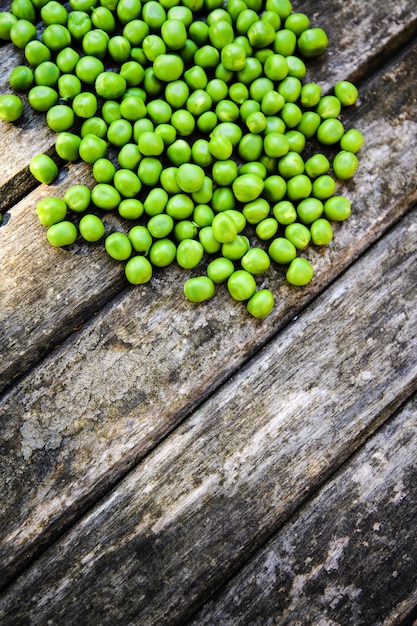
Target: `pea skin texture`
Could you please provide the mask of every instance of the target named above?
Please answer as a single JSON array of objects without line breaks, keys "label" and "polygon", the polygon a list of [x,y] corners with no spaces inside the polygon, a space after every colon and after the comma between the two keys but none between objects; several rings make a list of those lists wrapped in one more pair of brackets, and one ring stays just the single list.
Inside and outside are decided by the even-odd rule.
[{"label": "pea skin texture", "polygon": [[[47,240],[57,248],[75,243],[78,233],[85,244],[101,243],[111,258],[124,264],[126,281],[137,286],[151,281],[154,268],[166,268],[174,262],[186,272],[201,266],[202,274],[184,279],[184,297],[197,304],[213,297],[217,283],[235,300],[245,302],[247,314],[261,321],[273,311],[275,295],[267,288],[257,289],[255,276],[267,273],[272,262],[286,267],[286,278],[289,285],[302,286],[312,281],[314,270],[308,259],[308,245],[321,246],[330,244],[334,235],[332,223],[347,220],[352,210],[349,198],[337,194],[338,183],[355,176],[364,137],[358,129],[346,130],[339,117],[346,107],[358,104],[359,90],[349,81],[339,80],[325,96],[319,83],[305,82],[308,60],[326,52],[329,43],[325,31],[300,12],[294,11],[289,0],[248,1],[230,0],[224,5],[216,0],[186,0],[180,5],[174,0],[70,0],[69,8],[54,0],[13,0],[12,11],[0,13],[0,38],[21,49],[25,61],[8,75],[11,90],[27,94],[28,105],[43,115],[50,130],[56,134],[55,154],[66,162],[82,161],[90,167],[94,185],[74,184],[60,197],[43,198],[36,206],[39,221],[47,230]],[[38,182],[50,185],[59,172],[54,155],[38,154],[30,161],[29,170]],[[0,95],[0,119],[14,124],[23,116],[23,100],[14,93]],[[124,232],[107,232],[107,219],[101,215],[113,210]],[[308,141],[313,141],[318,151],[311,150]]]}]

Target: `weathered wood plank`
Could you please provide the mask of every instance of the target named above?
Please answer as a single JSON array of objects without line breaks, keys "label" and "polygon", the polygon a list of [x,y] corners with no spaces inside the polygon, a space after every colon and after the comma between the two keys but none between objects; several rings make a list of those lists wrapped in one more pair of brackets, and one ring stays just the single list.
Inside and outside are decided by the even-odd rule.
[{"label": "weathered wood plank", "polygon": [[333,479],[322,488],[276,535],[190,622],[190,626],[239,625],[263,626],[285,624],[308,626],[323,623],[347,626],[392,626],[399,623],[417,602],[417,526],[417,480],[415,460],[417,400],[416,395],[389,423],[373,436]]},{"label": "weathered wood plank", "polygon": [[[57,534],[152,447],[191,410],[238,368],[280,328],[406,211],[416,194],[416,156],[412,131],[415,126],[416,53],[415,49],[384,76],[377,76],[362,97],[362,118],[354,118],[369,140],[356,181],[346,186],[354,204],[354,217],[338,227],[334,242],[324,250],[310,250],[309,255],[316,267],[317,277],[306,290],[286,287],[281,269],[274,268],[262,284],[271,286],[278,295],[276,308],[266,324],[248,318],[241,303],[232,302],[223,288],[208,305],[192,307],[180,295],[184,273],[177,268],[158,274],[150,285],[131,290],[101,313],[68,343],[48,357],[43,364],[4,397],[0,409],[4,425],[2,434],[4,483],[2,487],[2,559],[5,581]],[[402,85],[406,85],[406,95],[401,94]]]},{"label": "weathered wood plank", "polygon": [[[156,625],[181,623],[196,607],[287,519],[308,496],[324,482],[417,387],[417,361],[415,351],[417,336],[417,295],[415,284],[417,214],[414,210],[340,278],[298,320],[267,345],[253,360],[181,425],[109,494],[106,498],[46,552],[5,592],[0,602],[0,616],[8,616],[9,624],[41,623],[66,624],[82,621],[86,615],[91,622]],[[123,379],[122,359],[118,359],[118,372]],[[72,497],[64,486],[59,497]],[[132,412],[127,427],[140,415]],[[63,389],[60,401],[65,402],[67,394]],[[44,508],[50,505],[38,494]],[[323,319],[333,322],[324,328]],[[85,383],[90,373],[84,368]]]}]

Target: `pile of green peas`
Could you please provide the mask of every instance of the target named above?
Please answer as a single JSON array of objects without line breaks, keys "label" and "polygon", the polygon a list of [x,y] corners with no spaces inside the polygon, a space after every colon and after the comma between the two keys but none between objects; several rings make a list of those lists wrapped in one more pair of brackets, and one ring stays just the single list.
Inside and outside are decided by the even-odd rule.
[{"label": "pile of green peas", "polygon": [[[23,93],[31,109],[45,114],[46,123],[56,134],[55,157],[40,153],[30,160],[29,169],[36,180],[49,186],[57,177],[59,160],[90,163],[95,183],[92,189],[82,184],[73,184],[62,197],[44,197],[35,208],[49,242],[55,247],[71,246],[79,237],[90,243],[102,241],[111,258],[125,263],[126,280],[135,285],[150,282],[154,268],[163,268],[175,263],[194,274],[184,282],[184,294],[191,302],[203,302],[213,297],[217,285],[224,283],[232,299],[244,302],[250,315],[262,319],[271,313],[275,300],[270,288],[258,288],[257,277],[266,274],[272,262],[284,266],[287,281],[294,286],[306,286],[314,276],[313,266],[302,254],[309,244],[323,246],[332,242],[334,224],[350,217],[350,199],[336,193],[336,182],[354,177],[364,139],[358,128],[346,129],[340,118],[343,108],[357,103],[358,89],[349,81],[338,81],[331,93],[324,94],[318,83],[305,82],[307,60],[325,52],[329,43],[324,29],[312,25],[307,15],[295,11],[288,0],[70,0],[68,10],[56,0],[13,0],[9,11],[0,12],[0,38],[21,49],[22,63],[11,71],[9,80],[12,93],[0,95],[0,118],[15,124],[24,113]],[[107,232],[105,214],[116,211],[126,226],[119,231]]]}]

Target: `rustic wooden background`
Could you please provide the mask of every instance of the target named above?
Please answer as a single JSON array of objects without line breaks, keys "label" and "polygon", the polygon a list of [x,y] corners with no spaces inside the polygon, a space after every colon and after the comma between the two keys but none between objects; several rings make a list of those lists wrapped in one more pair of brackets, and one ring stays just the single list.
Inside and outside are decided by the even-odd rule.
[{"label": "rustic wooden background", "polygon": [[[26,109],[21,124],[0,124],[0,207],[4,217],[0,229],[0,415],[1,419],[0,452],[0,623],[7,625],[43,624],[192,625],[287,625],[386,626],[410,623],[417,600],[416,381],[417,261],[417,6],[414,0],[389,1],[293,0],[293,6],[327,31],[331,43],[325,56],[309,64],[309,77],[329,90],[338,79],[352,79],[360,89],[359,103],[342,113],[346,127],[358,127],[366,138],[356,178],[337,187],[352,200],[353,216],[335,227],[335,240],[325,248],[305,251],[317,271],[310,286],[300,289],[286,285],[282,269],[274,266],[260,282],[278,296],[273,313],[264,321],[255,320],[221,288],[208,304],[193,306],[182,297],[182,284],[190,274],[176,267],[157,272],[149,285],[131,288],[124,279],[122,266],[108,258],[102,246],[73,245],[68,251],[51,249],[34,207],[51,189],[36,183],[27,170],[31,155],[52,150],[54,139],[42,116]],[[63,164],[51,191],[60,197],[73,182],[93,183],[89,165]],[[22,53],[4,42],[0,47],[0,93],[7,90],[9,70],[22,61]],[[109,231],[118,221],[109,215],[105,226]]]}]

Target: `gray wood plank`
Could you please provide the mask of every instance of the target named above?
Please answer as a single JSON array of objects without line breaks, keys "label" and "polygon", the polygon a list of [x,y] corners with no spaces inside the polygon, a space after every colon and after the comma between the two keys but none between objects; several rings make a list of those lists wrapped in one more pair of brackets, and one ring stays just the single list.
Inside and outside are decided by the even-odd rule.
[{"label": "gray wood plank", "polygon": [[[309,250],[309,256],[316,267],[316,278],[306,290],[287,287],[280,268],[275,268],[260,284],[272,286],[278,296],[275,310],[266,324],[249,318],[242,303],[232,302],[223,288],[207,306],[191,306],[181,295],[184,272],[177,268],[157,274],[152,284],[131,290],[117,299],[67,342],[48,356],[43,363],[3,397],[0,409],[3,420],[2,444],[4,451],[1,461],[5,479],[2,486],[1,513],[4,520],[1,555],[4,566],[4,581],[8,579],[116,481],[192,410],[235,371],[393,223],[403,215],[416,198],[416,155],[411,130],[415,124],[416,50],[407,55],[383,77],[377,76],[362,95],[361,117],[355,119],[369,140],[357,180],[345,187],[354,203],[354,217],[337,227],[335,241],[324,250]],[[65,302],[76,281],[61,276],[61,301]],[[26,310],[22,293],[22,306],[15,310],[16,318],[24,319]],[[48,317],[49,306],[39,299],[36,307]],[[31,271],[33,253],[23,269]],[[41,323],[39,330],[31,326],[31,332],[45,332]],[[25,281],[28,274],[22,273],[19,281]]]},{"label": "gray wood plank", "polygon": [[[417,362],[415,348],[417,337],[417,294],[415,286],[417,211],[413,211],[353,266],[293,324],[268,344],[257,356],[169,436],[97,506],[38,559],[7,591],[0,600],[0,618],[7,616],[9,624],[48,623],[70,624],[84,619],[105,625],[111,623],[156,625],[181,623],[299,507],[392,413],[417,387]],[[323,320],[332,319],[332,324],[323,326]],[[89,380],[88,371],[84,369],[85,382]],[[44,497],[42,507],[49,506]]]},{"label": "gray wood plank", "polygon": [[188,626],[211,626],[216,623],[225,626],[268,626],[286,624],[310,626],[324,623],[347,626],[392,626],[400,623],[417,602],[417,526],[417,480],[415,458],[417,443],[416,417],[417,413],[417,399],[415,395],[397,414],[361,448],[358,452],[274,537],[190,622]]}]

